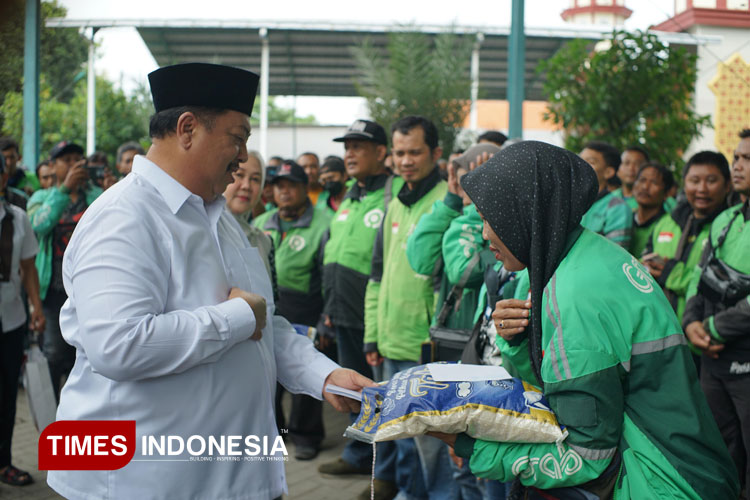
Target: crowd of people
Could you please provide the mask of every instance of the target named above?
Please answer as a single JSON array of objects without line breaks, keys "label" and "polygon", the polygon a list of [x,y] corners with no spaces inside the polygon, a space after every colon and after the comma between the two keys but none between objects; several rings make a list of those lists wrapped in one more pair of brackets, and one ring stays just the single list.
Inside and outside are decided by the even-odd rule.
[{"label": "crowd of people", "polygon": [[[378,444],[374,469],[374,499],[625,498],[739,498],[750,479],[750,231],[742,231],[750,218],[750,129],[740,131],[732,164],[720,152],[702,151],[689,158],[678,180],[670,168],[652,160],[642,144],[619,150],[606,142],[591,141],[578,153],[535,141],[509,141],[501,132],[485,132],[472,147],[444,156],[435,124],[421,116],[399,117],[389,131],[371,120],[357,119],[336,142],[343,144],[341,156],[320,157],[310,150],[294,158],[264,157],[245,148],[257,74],[211,65],[177,65],[150,74],[156,112],[151,121],[149,152],[131,141],[117,149],[115,169],[101,152],[85,158],[81,146],[63,140],[34,171],[21,166],[18,145],[12,138],[0,138],[2,154],[2,382],[0,478],[8,484],[27,485],[33,478],[11,464],[10,450],[18,379],[28,330],[38,332],[60,406],[58,418],[104,419],[127,415],[150,435],[164,429],[152,419],[177,408],[193,423],[209,419],[209,410],[252,416],[269,436],[287,428],[297,460],[316,458],[326,432],[321,398],[356,418],[356,407],[321,391],[328,382],[357,390],[422,363],[470,357],[475,363],[505,366],[514,376],[542,388],[568,436],[563,445],[483,442],[465,434],[422,436]],[[178,495],[229,498],[248,480],[254,493],[236,498],[277,498],[284,489],[282,472],[272,466],[243,476],[213,468],[210,487],[202,476],[185,480],[176,464],[160,476]],[[67,497],[158,497],[168,489],[132,463],[116,488],[99,476],[51,472],[50,485]],[[319,465],[319,472],[332,477],[372,473],[373,447],[351,439],[337,460]],[[437,326],[465,332],[466,345],[450,355],[430,332]],[[247,435],[242,423],[228,416],[216,432]],[[189,77],[196,87],[178,98],[169,91]],[[261,410],[242,406],[267,399],[273,430]],[[285,417],[281,402],[285,389],[292,393],[291,413]],[[253,377],[251,393],[237,375]],[[186,390],[205,400],[188,403]],[[191,432],[187,424],[169,433]],[[371,498],[369,486],[358,498]]]}]

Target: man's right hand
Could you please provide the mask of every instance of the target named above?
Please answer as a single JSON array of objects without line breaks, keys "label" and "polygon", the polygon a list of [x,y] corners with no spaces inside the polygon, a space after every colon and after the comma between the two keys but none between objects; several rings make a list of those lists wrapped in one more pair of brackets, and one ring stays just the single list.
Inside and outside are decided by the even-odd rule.
[{"label": "man's right hand", "polygon": [[383,363],[383,357],[381,356],[380,355],[378,351],[374,351],[370,352],[366,352],[366,359],[367,363],[371,366],[378,366]]},{"label": "man's right hand", "polygon": [[75,191],[80,186],[84,184],[89,178],[88,169],[85,167],[86,161],[85,159],[78,162],[69,169],[63,182],[63,185],[70,191]]},{"label": "man's right hand", "polygon": [[497,302],[494,310],[491,316],[495,324],[497,333],[506,341],[510,341],[514,336],[523,332],[529,324],[528,320],[531,306],[531,300],[526,301],[518,299],[505,299]]},{"label": "man's right hand", "polygon": [[711,337],[704,327],[701,321],[693,321],[685,327],[685,332],[688,339],[693,345],[702,351],[706,355],[715,359],[719,357],[719,352],[724,349],[724,344],[711,344]]},{"label": "man's right hand", "polygon": [[230,291],[228,299],[240,298],[246,301],[251,308],[254,314],[256,322],[256,328],[251,337],[252,340],[260,340],[262,337],[262,330],[266,325],[266,303],[265,298],[260,295],[248,292],[238,288],[233,287]]}]

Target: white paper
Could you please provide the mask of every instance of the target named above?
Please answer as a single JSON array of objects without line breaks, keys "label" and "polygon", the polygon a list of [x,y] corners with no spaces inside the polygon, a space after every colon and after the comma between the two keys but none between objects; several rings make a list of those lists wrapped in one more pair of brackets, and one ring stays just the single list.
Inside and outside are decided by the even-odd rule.
[{"label": "white paper", "polygon": [[359,401],[361,401],[362,397],[361,392],[355,391],[331,384],[325,386],[325,391],[329,393],[346,397]]},{"label": "white paper", "polygon": [[489,380],[500,380],[513,378],[506,369],[500,366],[493,366],[447,363],[431,363],[427,365],[433,380],[445,382],[480,381]]}]

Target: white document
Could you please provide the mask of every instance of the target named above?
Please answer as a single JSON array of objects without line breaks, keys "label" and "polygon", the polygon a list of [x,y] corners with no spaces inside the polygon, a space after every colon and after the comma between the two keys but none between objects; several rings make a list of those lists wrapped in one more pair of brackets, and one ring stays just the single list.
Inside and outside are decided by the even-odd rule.
[{"label": "white document", "polygon": [[337,395],[347,397],[361,402],[362,398],[361,392],[355,391],[331,384],[327,384],[324,391]]},{"label": "white document", "polygon": [[496,380],[511,379],[512,377],[505,368],[498,366],[480,365],[445,363],[431,363],[427,365],[433,380],[443,382],[454,382],[473,381]]}]

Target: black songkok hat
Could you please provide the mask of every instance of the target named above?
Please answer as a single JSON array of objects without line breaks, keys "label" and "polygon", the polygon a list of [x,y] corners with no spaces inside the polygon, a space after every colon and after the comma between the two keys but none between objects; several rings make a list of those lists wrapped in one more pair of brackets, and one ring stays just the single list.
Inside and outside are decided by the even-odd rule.
[{"label": "black songkok hat", "polygon": [[156,112],[172,108],[186,106],[198,106],[237,111],[251,116],[259,80],[259,75],[242,69],[229,66],[201,63],[186,63],[159,68],[148,75],[151,91]]}]

